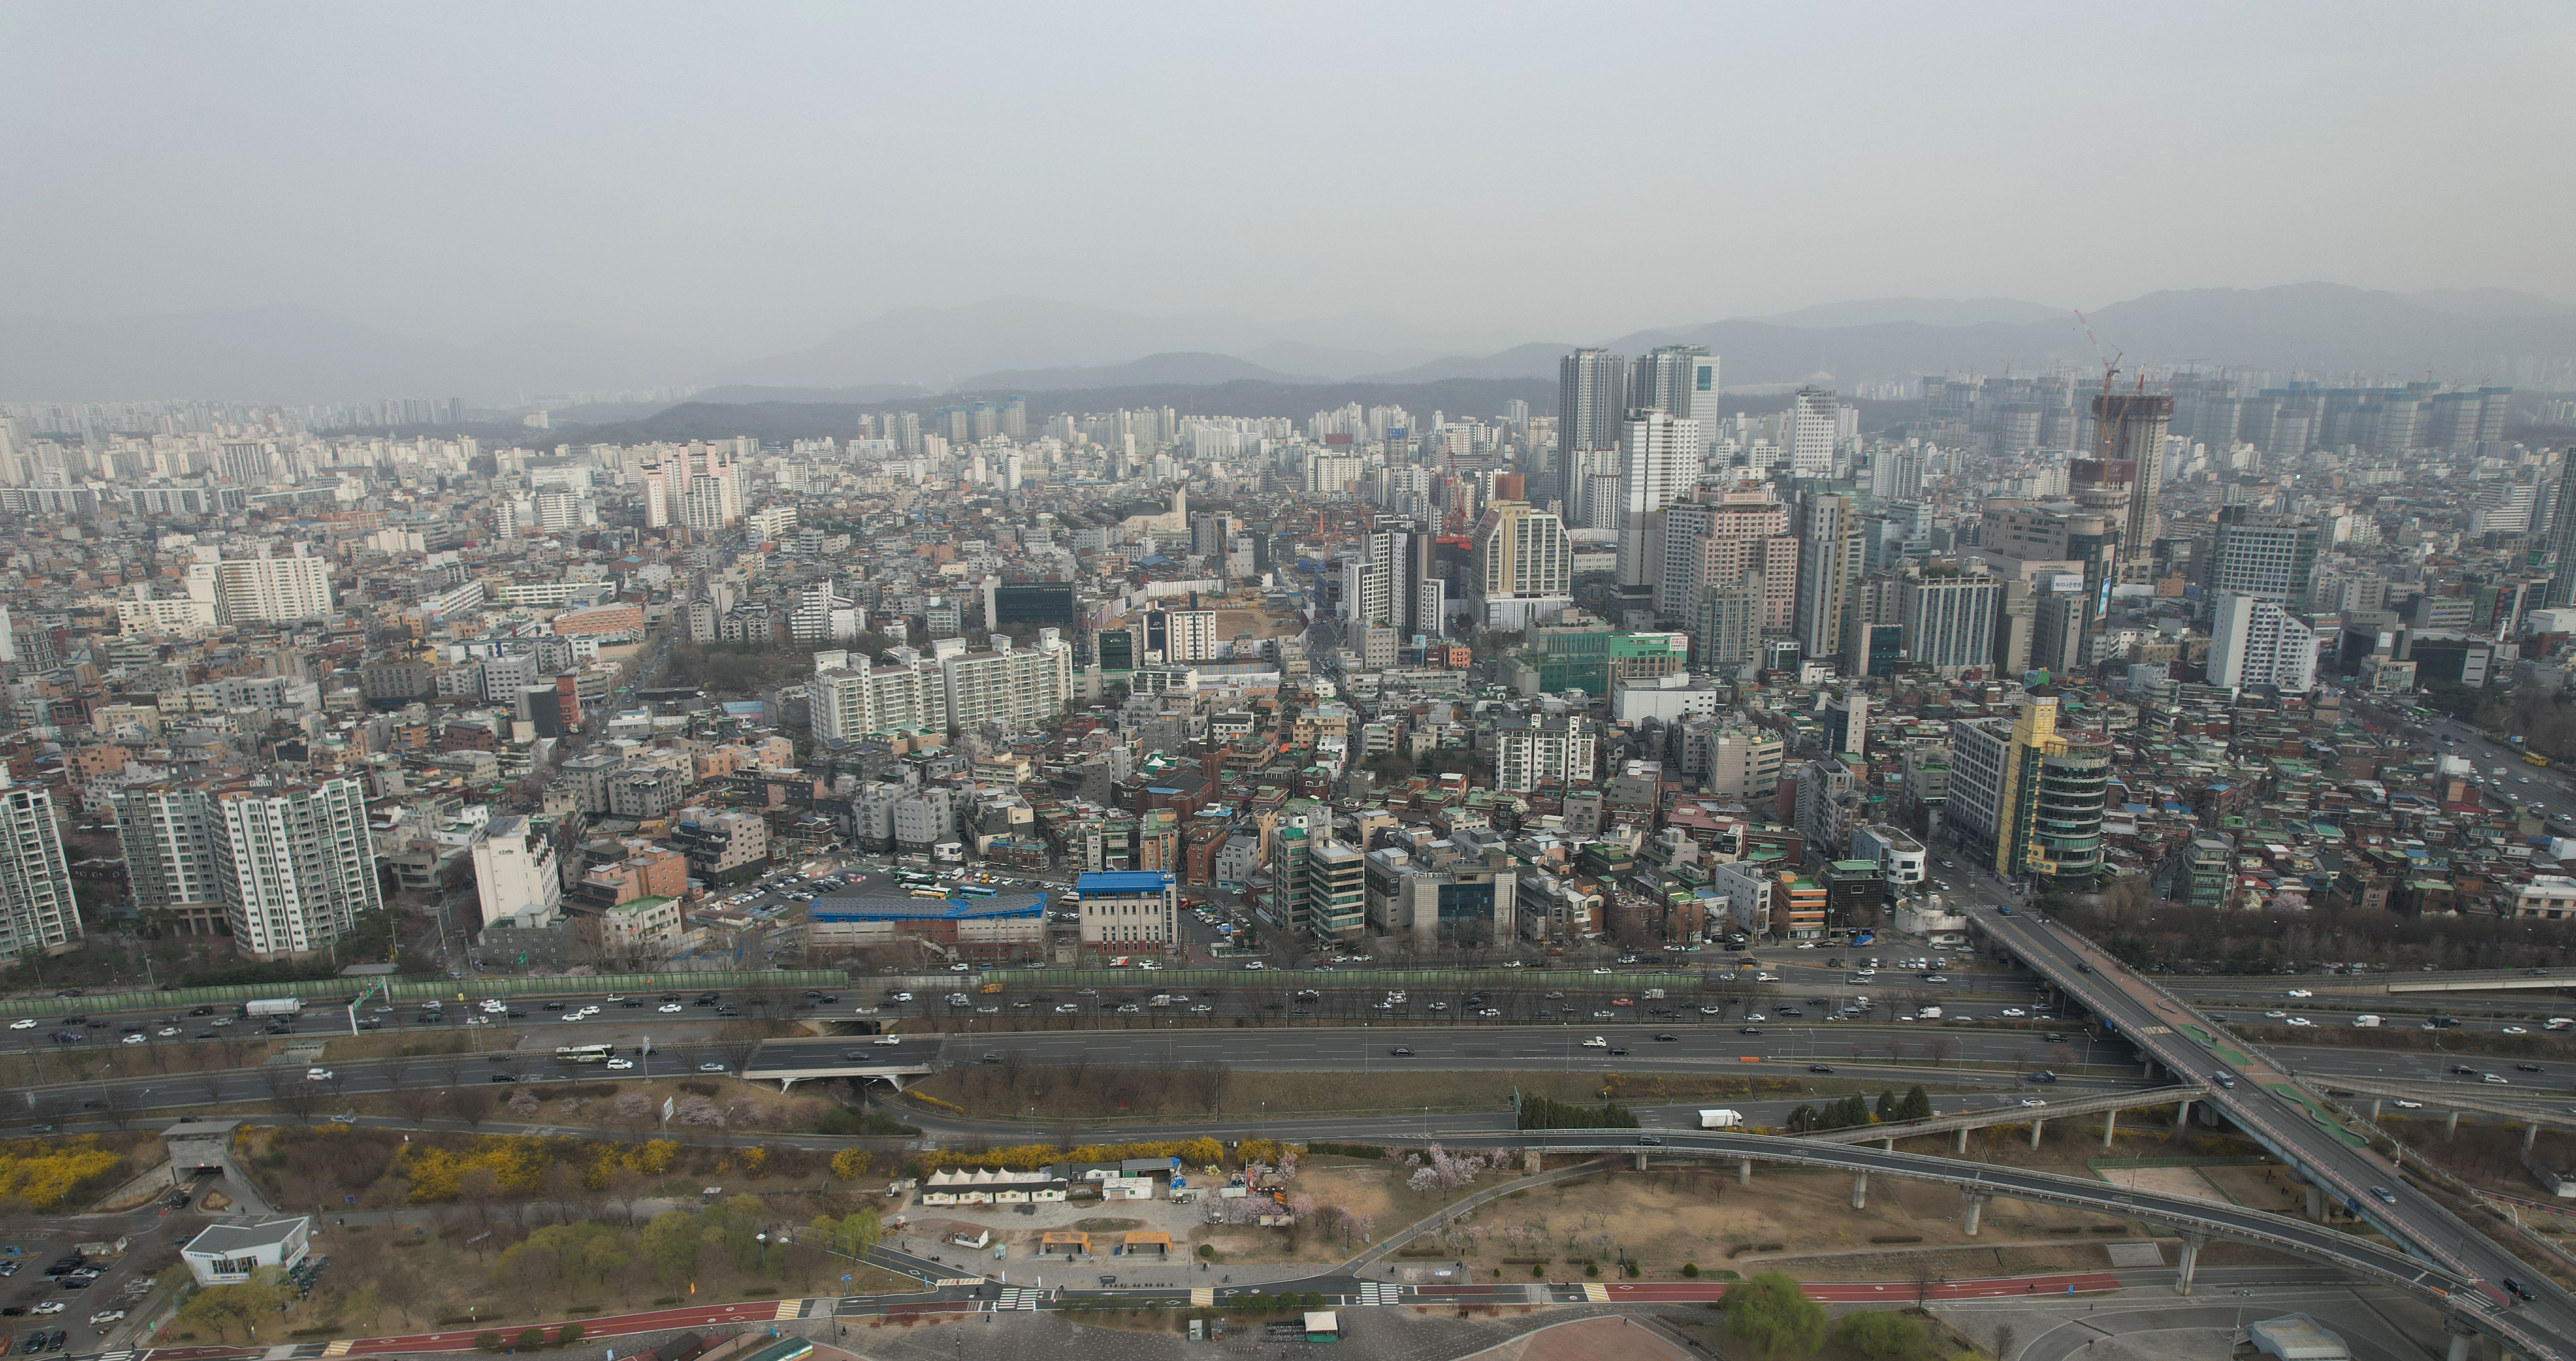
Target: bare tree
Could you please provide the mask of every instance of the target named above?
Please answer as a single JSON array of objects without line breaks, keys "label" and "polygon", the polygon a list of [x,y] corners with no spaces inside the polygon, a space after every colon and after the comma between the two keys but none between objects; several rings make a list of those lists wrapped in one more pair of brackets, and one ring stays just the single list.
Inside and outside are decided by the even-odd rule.
[{"label": "bare tree", "polygon": [[727,1063],[737,1077],[744,1072],[766,1036],[765,1027],[755,1022],[736,1020],[721,1025],[710,1045]]},{"label": "bare tree", "polygon": [[417,1127],[424,1128],[429,1117],[440,1106],[443,1095],[441,1089],[428,1085],[414,1084],[393,1088],[387,1095],[387,1100],[396,1113]]},{"label": "bare tree", "polygon": [[444,1104],[447,1114],[466,1123],[471,1128],[476,1129],[492,1115],[495,1105],[494,1097],[486,1088],[460,1086],[446,1092]]},{"label": "bare tree", "polygon": [[2010,1323],[2003,1323],[1996,1328],[1992,1348],[1997,1361],[2011,1361],[2016,1339],[2016,1331]]},{"label": "bare tree", "polygon": [[132,1089],[121,1086],[108,1086],[101,1091],[102,1114],[116,1131],[123,1132],[128,1128],[140,1104],[139,1097]]},{"label": "bare tree", "polygon": [[1206,1114],[1213,1116],[1220,1110],[1231,1078],[1230,1069],[1220,1061],[1211,1058],[1193,1066],[1184,1074],[1188,1088],[1195,1096]]},{"label": "bare tree", "polygon": [[1086,1048],[1076,1050],[1063,1064],[1068,1090],[1081,1090],[1089,1071],[1093,1058]]},{"label": "bare tree", "polygon": [[311,1117],[322,1106],[324,1091],[320,1084],[307,1080],[288,1067],[267,1067],[261,1071],[261,1081],[272,1103],[280,1110],[295,1117],[299,1124],[309,1124]]}]

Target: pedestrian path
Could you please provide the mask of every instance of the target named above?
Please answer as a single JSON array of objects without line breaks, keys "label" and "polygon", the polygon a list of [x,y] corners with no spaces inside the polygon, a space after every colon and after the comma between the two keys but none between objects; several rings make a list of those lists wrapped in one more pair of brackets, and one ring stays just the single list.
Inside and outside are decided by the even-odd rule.
[{"label": "pedestrian path", "polygon": [[1610,1303],[1610,1294],[1606,1285],[1596,1282],[1584,1283],[1583,1290],[1586,1303]]},{"label": "pedestrian path", "polygon": [[779,1302],[774,1318],[780,1321],[797,1319],[803,1316],[808,1301],[801,1299],[786,1299]]},{"label": "pedestrian path", "polygon": [[1354,1303],[1360,1306],[1382,1306],[1400,1304],[1407,1287],[1398,1284],[1373,1281],[1362,1281],[1360,1292]]},{"label": "pedestrian path", "polygon": [[1213,1287],[1200,1287],[1190,1290],[1190,1304],[1192,1308],[1210,1307],[1215,1304],[1216,1293]]},{"label": "pedestrian path", "polygon": [[1015,1287],[1004,1287],[994,1307],[996,1311],[1036,1310],[1045,1293],[1042,1289]]}]

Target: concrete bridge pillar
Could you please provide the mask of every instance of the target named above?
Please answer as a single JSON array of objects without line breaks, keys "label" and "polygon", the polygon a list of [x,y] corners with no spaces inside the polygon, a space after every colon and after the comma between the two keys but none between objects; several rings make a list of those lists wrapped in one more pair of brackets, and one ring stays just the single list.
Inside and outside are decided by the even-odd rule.
[{"label": "concrete bridge pillar", "polygon": [[2182,1239],[2178,1268],[2178,1277],[2175,1289],[2175,1294],[2188,1296],[2191,1292],[2196,1266],[2197,1255],[2205,1240],[2196,1235],[2185,1235]]},{"label": "concrete bridge pillar", "polygon": [[2142,1075],[2145,1080],[2151,1081],[2155,1078],[2157,1066],[2155,1061],[2151,1057],[2143,1060],[2142,1067]]},{"label": "concrete bridge pillar", "polygon": [[2468,1361],[2472,1337],[2470,1332],[2462,1328],[2453,1328],[2449,1332],[2446,1361]]},{"label": "concrete bridge pillar", "polygon": [[2383,1102],[2381,1098],[2374,1097],[2371,1102],[2371,1121],[2376,1124],[2381,1118]]},{"label": "concrete bridge pillar", "polygon": [[2526,1125],[2523,1151],[2527,1154],[2531,1152],[2535,1146],[2539,1126],[2535,1123]]},{"label": "concrete bridge pillar", "polygon": [[2313,1183],[2304,1187],[2307,1213],[2311,1219],[2322,1222],[2326,1219],[2326,1201],[2323,1188]]},{"label": "concrete bridge pillar", "polygon": [[2102,1146],[2106,1149],[2112,1148],[2115,1133],[2118,1111],[2105,1111],[2103,1129]]},{"label": "concrete bridge pillar", "polygon": [[2194,1102],[2186,1098],[2179,1103],[2174,1125],[2176,1133],[2187,1131]]},{"label": "concrete bridge pillar", "polygon": [[1895,1138],[1891,1136],[1883,1140],[1883,1151],[1894,1152]]},{"label": "concrete bridge pillar", "polygon": [[1853,1187],[1851,1200],[1852,1208],[1856,1210],[1865,1210],[1868,1181],[1868,1174],[1865,1170],[1855,1172],[1853,1176]]},{"label": "concrete bridge pillar", "polygon": [[1966,1153],[1969,1135],[1969,1129],[1963,1125],[1957,1131],[1956,1152],[1963,1157]]},{"label": "concrete bridge pillar", "polygon": [[1753,1173],[1754,1160],[1747,1158],[1739,1159],[1739,1185],[1748,1185],[1752,1179]]},{"label": "concrete bridge pillar", "polygon": [[1648,1152],[1643,1149],[1636,1149],[1632,1154],[1634,1165],[1634,1170],[1641,1173],[1648,1170]]},{"label": "concrete bridge pillar", "polygon": [[2045,1122],[2035,1118],[2032,1122],[2030,1145],[2033,1150],[2040,1148],[2042,1129]]},{"label": "concrete bridge pillar", "polygon": [[1542,1171],[1543,1154],[1541,1149],[1534,1147],[1525,1150],[1525,1173],[1534,1175]]},{"label": "concrete bridge pillar", "polygon": [[2446,1122],[2446,1140],[2456,1138],[2456,1131],[2460,1116],[2460,1112],[2455,1109],[2447,1113]]},{"label": "concrete bridge pillar", "polygon": [[1977,1235],[1979,1230],[1982,1210],[1986,1198],[1983,1194],[1969,1193],[1964,1198],[1963,1232],[1966,1236],[1973,1237]]}]

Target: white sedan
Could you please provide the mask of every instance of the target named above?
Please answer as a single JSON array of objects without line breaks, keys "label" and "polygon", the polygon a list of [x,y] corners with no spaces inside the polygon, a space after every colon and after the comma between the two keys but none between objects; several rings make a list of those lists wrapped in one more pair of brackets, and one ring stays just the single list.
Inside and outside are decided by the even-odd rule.
[{"label": "white sedan", "polygon": [[36,1028],[39,1023],[35,1018],[23,1018],[10,1023],[10,1028],[14,1030],[26,1030]]},{"label": "white sedan", "polygon": [[619,1058],[609,1060],[606,1065],[608,1071],[626,1071],[634,1069],[636,1065],[632,1060]]},{"label": "white sedan", "polygon": [[2009,1007],[2002,1010],[2001,1015],[2007,1018],[2022,1018],[2027,1014],[2023,1008]]},{"label": "white sedan", "polygon": [[125,1035],[122,1039],[122,1043],[129,1045],[148,1043],[148,1037],[139,1033]]},{"label": "white sedan", "polygon": [[2287,1019],[2287,1025],[2294,1027],[2307,1027],[2312,1024],[2308,1019],[2302,1016],[2292,1016]]},{"label": "white sedan", "polygon": [[674,1014],[682,1012],[684,1009],[680,1003],[663,1003],[658,1008],[658,1012],[666,1014]]},{"label": "white sedan", "polygon": [[2287,991],[2286,996],[2293,999],[2310,999],[2314,995],[2312,991],[2304,988],[2295,988]]}]

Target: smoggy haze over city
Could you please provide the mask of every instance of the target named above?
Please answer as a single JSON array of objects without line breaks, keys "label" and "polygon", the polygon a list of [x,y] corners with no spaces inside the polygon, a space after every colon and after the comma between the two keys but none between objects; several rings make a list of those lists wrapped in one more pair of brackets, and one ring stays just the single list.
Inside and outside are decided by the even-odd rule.
[{"label": "smoggy haze over city", "polygon": [[656,344],[705,370],[801,348],[885,311],[1019,295],[1154,315],[1239,312],[1301,342],[1403,353],[1484,353],[1525,341],[1579,341],[1889,295],[2093,307],[2159,290],[2331,282],[2400,292],[2493,286],[2576,299],[2576,268],[2559,239],[2576,201],[2563,153],[2576,126],[2576,13],[2555,5],[2484,5],[2444,23],[2417,6],[2289,5],[2122,9],[1674,6],[821,8],[15,6],[0,18],[14,73],[0,93],[0,153],[12,170],[10,314],[73,320],[290,305],[449,344],[523,327],[578,327]]}]

